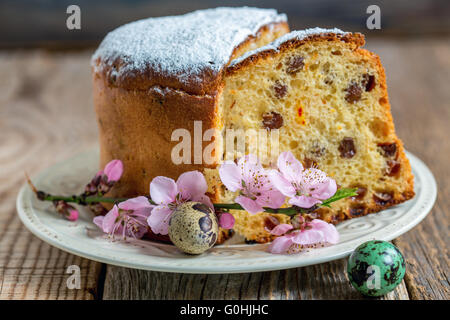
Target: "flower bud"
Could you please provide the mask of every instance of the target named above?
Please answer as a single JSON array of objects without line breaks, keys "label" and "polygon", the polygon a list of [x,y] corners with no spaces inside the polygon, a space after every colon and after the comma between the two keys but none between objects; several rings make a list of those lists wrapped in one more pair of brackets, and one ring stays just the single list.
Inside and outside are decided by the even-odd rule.
[{"label": "flower bud", "polygon": [[296,216],[291,217],[291,224],[294,228],[295,229],[302,229],[306,222],[304,218],[301,214],[294,215]]},{"label": "flower bud", "polygon": [[54,201],[55,208],[57,212],[61,214],[68,220],[72,221],[76,221],[77,220],[79,216],[79,212],[75,208],[64,201],[60,200],[58,201]]},{"label": "flower bud", "polygon": [[123,164],[121,160],[116,159],[111,161],[105,166],[104,171],[104,175],[106,175],[108,183],[109,182],[115,182],[119,180],[122,175],[123,171]]},{"label": "flower bud", "polygon": [[85,191],[84,193],[86,196],[93,195],[98,193],[98,187],[101,181],[103,175],[103,171],[99,171],[96,175],[90,182],[90,183],[85,186]]},{"label": "flower bud", "polygon": [[102,194],[106,194],[111,188],[114,185],[115,181],[108,181],[108,179],[106,175],[104,174],[101,178],[101,179],[97,188],[98,192]]},{"label": "flower bud", "polygon": [[235,223],[235,219],[233,215],[225,212],[226,213],[220,213],[218,214],[219,224],[220,227],[226,229],[232,229]]},{"label": "flower bud", "polygon": [[91,181],[88,185],[86,185],[84,194],[87,196],[96,194],[100,193],[101,194],[105,194],[110,191],[113,185],[119,180],[122,175],[123,171],[123,165],[122,161],[118,160],[112,160],[105,166],[104,170],[98,171],[95,177]]},{"label": "flower bud", "polygon": [[69,205],[68,206],[69,208],[67,210],[67,215],[64,215],[64,217],[70,221],[75,221],[77,220],[79,216],[79,212],[73,207]]}]

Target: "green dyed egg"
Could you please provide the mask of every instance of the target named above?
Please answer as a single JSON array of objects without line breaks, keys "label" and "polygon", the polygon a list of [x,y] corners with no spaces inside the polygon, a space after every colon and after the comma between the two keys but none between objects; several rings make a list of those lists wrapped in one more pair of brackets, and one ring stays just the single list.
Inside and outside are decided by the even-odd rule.
[{"label": "green dyed egg", "polygon": [[364,295],[375,297],[381,296],[393,290],[402,280],[405,274],[405,260],[398,248],[391,243],[386,241],[373,240],[364,243],[357,247],[354,252],[350,255],[347,266],[348,277],[352,285],[360,292]]}]

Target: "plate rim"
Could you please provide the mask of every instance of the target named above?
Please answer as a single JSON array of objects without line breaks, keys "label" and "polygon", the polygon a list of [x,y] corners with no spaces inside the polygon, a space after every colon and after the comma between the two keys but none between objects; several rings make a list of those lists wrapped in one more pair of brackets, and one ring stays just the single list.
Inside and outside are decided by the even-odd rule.
[{"label": "plate rim", "polygon": [[[25,181],[20,189],[16,201],[16,208],[20,219],[27,229],[37,237],[43,241],[59,249],[81,257],[102,263],[129,268],[160,272],[181,273],[204,274],[246,273],[281,270],[318,264],[343,258],[349,255],[352,251],[351,249],[345,250],[332,254],[318,256],[308,259],[295,259],[301,255],[276,255],[276,257],[292,257],[287,259],[277,259],[282,261],[277,263],[275,258],[273,263],[267,263],[261,266],[253,265],[243,267],[242,265],[235,266],[231,265],[225,267],[221,265],[214,269],[202,268],[197,265],[183,266],[156,264],[151,263],[147,264],[125,261],[109,258],[105,255],[101,256],[67,245],[46,234],[40,230],[39,226],[33,223],[27,216],[26,210],[34,210],[30,198],[31,191]],[[388,234],[388,236],[376,238],[379,240],[390,241],[411,230],[425,218],[431,211],[435,203],[437,196],[437,184],[433,174],[424,162],[412,153],[405,151],[408,158],[427,183],[428,188],[427,192],[428,200],[423,205],[420,212],[415,219],[401,228]],[[57,163],[41,171],[36,177],[38,179],[47,176],[52,169],[64,165],[67,161],[85,157],[93,150],[79,153],[63,161]],[[45,226],[41,221],[40,226],[45,228]],[[358,241],[355,238],[352,242]]]}]

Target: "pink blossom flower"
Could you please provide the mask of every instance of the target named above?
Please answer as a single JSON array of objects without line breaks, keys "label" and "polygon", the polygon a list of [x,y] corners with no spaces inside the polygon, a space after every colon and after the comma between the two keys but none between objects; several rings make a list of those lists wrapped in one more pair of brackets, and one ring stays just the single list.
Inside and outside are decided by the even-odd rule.
[{"label": "pink blossom flower", "polygon": [[176,182],[172,179],[161,176],[155,177],[150,184],[150,195],[152,199],[157,205],[153,210],[147,221],[153,233],[165,235],[168,234],[168,225],[172,214],[178,205],[188,201],[194,201],[203,203],[214,210],[211,200],[205,194],[208,188],[206,181],[202,173],[198,171],[192,171],[181,174]]},{"label": "pink blossom flower", "polygon": [[79,216],[79,212],[73,207],[72,207],[67,210],[68,212],[68,214],[64,216],[70,221],[75,221],[77,220]]},{"label": "pink blossom flower", "polygon": [[220,227],[226,229],[232,229],[235,223],[235,219],[233,215],[229,213],[225,212],[220,214],[219,215],[218,219],[219,221],[219,225]]},{"label": "pink blossom flower", "polygon": [[104,167],[103,174],[106,175],[108,183],[109,182],[114,182],[118,181],[121,177],[123,172],[123,164],[121,160],[116,159],[111,161]]},{"label": "pink blossom flower", "polygon": [[91,181],[85,188],[85,195],[91,195],[99,193],[99,192],[103,194],[107,193],[111,188],[121,177],[123,173],[123,164],[121,160],[115,160],[110,161],[103,170],[98,171],[94,178]]},{"label": "pink blossom flower", "polygon": [[304,223],[300,229],[295,229],[291,224],[278,224],[271,232],[271,234],[279,236],[270,244],[268,250],[272,253],[296,253],[305,248],[313,248],[319,246],[324,246],[327,244],[336,244],[339,240],[339,234],[336,228],[331,224],[329,224],[319,219],[315,219],[311,221]]},{"label": "pink blossom flower", "polygon": [[145,196],[140,196],[135,198],[129,199],[116,205],[104,216],[98,216],[93,219],[94,223],[103,230],[103,232],[108,233],[112,238],[115,235],[121,235],[122,238],[131,237],[138,239],[142,237],[148,230],[147,222],[146,221],[152,210],[153,206]]},{"label": "pink blossom flower", "polygon": [[239,196],[235,198],[235,202],[241,205],[248,213],[255,214],[264,211],[264,207],[275,208],[281,207],[284,202],[285,198],[282,193],[277,190],[272,184],[266,171],[254,155],[248,155],[239,159],[237,164],[232,161],[227,161],[222,164],[219,169],[219,174],[222,182],[231,192],[239,191]]},{"label": "pink blossom flower", "polygon": [[62,200],[58,200],[60,201],[54,201],[54,205],[57,212],[63,215],[67,220],[71,221],[75,221],[79,218],[79,213],[77,209],[71,205]]},{"label": "pink blossom flower", "polygon": [[326,176],[324,172],[315,168],[304,169],[301,163],[289,152],[282,152],[278,158],[277,164],[279,171],[273,170],[270,173],[270,177],[273,184],[282,194],[290,198],[289,203],[296,206],[304,208],[310,208],[315,205],[321,203],[335,194],[337,189],[336,181]]}]

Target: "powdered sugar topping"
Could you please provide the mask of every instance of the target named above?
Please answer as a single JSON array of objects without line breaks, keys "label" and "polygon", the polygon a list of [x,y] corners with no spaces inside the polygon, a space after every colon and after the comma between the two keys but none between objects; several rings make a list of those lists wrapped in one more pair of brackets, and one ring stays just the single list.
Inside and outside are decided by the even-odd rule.
[{"label": "powdered sugar topping", "polygon": [[337,28],[329,29],[325,29],[317,27],[316,28],[304,29],[306,30],[293,31],[289,33],[282,36],[271,43],[267,45],[248,52],[237,58],[230,63],[230,67],[238,64],[249,57],[264,51],[271,50],[278,51],[281,44],[287,41],[296,39],[297,40],[302,40],[311,36],[322,34],[330,33],[343,35],[347,33]]},{"label": "powdered sugar topping", "polygon": [[[277,13],[274,9],[262,9],[245,7],[237,8],[221,8],[195,11],[184,15],[145,19],[130,23],[120,27],[108,34],[92,57],[92,63],[97,72],[106,66],[110,67],[114,65],[116,61],[122,61],[121,65],[113,67],[111,72],[117,77],[130,73],[142,72],[149,69],[160,74],[176,75],[177,79],[181,82],[201,80],[201,74],[206,71],[214,73],[218,73],[229,60],[235,47],[244,41],[248,36],[255,35],[262,26],[272,23],[286,21],[286,15]],[[99,57],[101,62],[97,66],[95,62]]]}]

